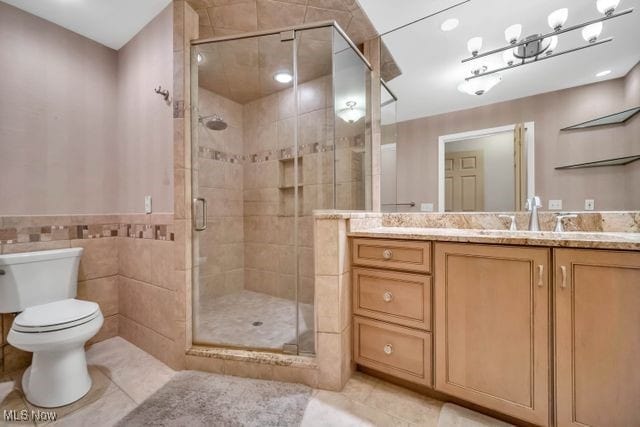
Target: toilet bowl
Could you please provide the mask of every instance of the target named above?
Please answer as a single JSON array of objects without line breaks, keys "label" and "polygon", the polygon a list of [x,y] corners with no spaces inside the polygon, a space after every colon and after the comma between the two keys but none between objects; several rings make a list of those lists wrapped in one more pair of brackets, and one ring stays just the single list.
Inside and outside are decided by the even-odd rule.
[{"label": "toilet bowl", "polygon": [[84,344],[97,333],[105,321],[97,303],[75,299],[77,291],[77,275],[82,248],[70,248],[57,250],[15,254],[0,255],[0,313],[18,313],[7,336],[7,342],[18,349],[33,353],[32,365],[23,374],[22,385],[26,400],[35,405],[49,408],[67,405],[81,398],[90,390],[92,382],[87,369]]},{"label": "toilet bowl", "polygon": [[103,317],[96,303],[71,299],[30,307],[16,317],[7,338],[8,343],[24,351],[33,352],[32,364],[25,372],[22,379],[22,386],[26,397],[32,404],[43,407],[56,407],[65,405],[80,399],[90,390],[92,382],[87,369],[84,347],[85,343],[98,332],[103,323]]}]

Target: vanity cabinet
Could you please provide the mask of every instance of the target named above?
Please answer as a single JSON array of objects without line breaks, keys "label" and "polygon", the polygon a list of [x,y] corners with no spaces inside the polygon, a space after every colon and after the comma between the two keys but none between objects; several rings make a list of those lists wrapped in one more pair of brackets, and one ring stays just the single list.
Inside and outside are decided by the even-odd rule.
[{"label": "vanity cabinet", "polygon": [[534,424],[545,425],[549,424],[550,306],[549,271],[550,249],[538,248],[435,242],[434,265],[435,283],[434,287],[435,389],[442,392]]},{"label": "vanity cabinet", "polygon": [[560,427],[569,426],[640,426],[640,253],[634,252],[569,249],[558,249],[554,251],[555,263],[555,365],[556,387],[556,425]]}]

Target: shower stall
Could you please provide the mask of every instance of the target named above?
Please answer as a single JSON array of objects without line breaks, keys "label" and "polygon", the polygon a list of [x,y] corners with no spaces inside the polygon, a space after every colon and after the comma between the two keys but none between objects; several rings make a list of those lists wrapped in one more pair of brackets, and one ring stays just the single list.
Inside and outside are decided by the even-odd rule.
[{"label": "shower stall", "polygon": [[312,355],[315,350],[313,211],[317,209],[367,210],[371,208],[370,65],[334,22],[328,22],[281,30],[193,41],[191,54],[193,234],[193,344]]}]

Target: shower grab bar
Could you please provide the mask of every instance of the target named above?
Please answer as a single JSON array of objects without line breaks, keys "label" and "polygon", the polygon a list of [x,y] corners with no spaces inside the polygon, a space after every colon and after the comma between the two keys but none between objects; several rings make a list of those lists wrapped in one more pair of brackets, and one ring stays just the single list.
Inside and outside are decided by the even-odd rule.
[{"label": "shower grab bar", "polygon": [[[194,229],[197,231],[203,231],[207,229],[207,202],[205,198],[199,197],[193,199],[193,215]],[[198,201],[202,203],[202,214],[203,218],[201,226],[198,225],[197,214],[197,205]]]}]

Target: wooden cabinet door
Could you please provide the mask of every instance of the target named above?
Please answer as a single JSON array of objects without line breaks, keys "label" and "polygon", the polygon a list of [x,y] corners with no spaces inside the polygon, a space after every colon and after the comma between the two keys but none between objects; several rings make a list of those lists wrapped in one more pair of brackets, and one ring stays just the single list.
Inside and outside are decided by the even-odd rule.
[{"label": "wooden cabinet door", "polygon": [[550,250],[543,248],[534,248],[465,244],[435,243],[435,323],[434,327],[435,345],[435,388],[445,393],[538,425],[549,425],[550,310],[549,268]]},{"label": "wooden cabinet door", "polygon": [[556,419],[558,426],[640,426],[640,253],[628,252],[564,249],[555,250],[555,306]]}]

